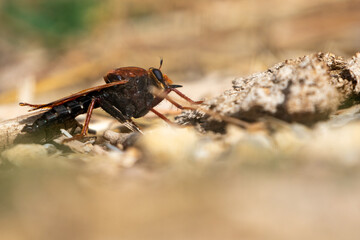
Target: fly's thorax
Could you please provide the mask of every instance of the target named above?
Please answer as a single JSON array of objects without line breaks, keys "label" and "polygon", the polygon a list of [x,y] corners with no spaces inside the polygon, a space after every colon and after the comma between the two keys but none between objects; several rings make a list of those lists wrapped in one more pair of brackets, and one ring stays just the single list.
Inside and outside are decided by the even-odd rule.
[{"label": "fly's thorax", "polygon": [[104,80],[106,83],[110,83],[120,81],[122,80],[122,77],[112,72],[108,73],[105,77],[104,75]]},{"label": "fly's thorax", "polygon": [[121,67],[123,68],[118,68],[107,73],[106,77],[105,75],[104,78],[105,82],[108,83],[115,82],[123,80],[128,80],[135,79],[139,77],[143,77],[148,75],[148,71],[142,68],[136,67]]}]

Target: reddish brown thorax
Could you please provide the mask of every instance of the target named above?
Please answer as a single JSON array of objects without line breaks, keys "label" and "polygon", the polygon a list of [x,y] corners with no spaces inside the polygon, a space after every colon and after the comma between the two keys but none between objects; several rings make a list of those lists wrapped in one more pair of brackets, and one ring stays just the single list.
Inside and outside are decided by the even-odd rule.
[{"label": "reddish brown thorax", "polygon": [[118,68],[112,71],[111,71],[105,76],[104,77],[105,82],[108,83],[126,79],[140,77],[146,75],[148,75],[148,71],[142,68],[136,67],[121,67],[123,68]]}]

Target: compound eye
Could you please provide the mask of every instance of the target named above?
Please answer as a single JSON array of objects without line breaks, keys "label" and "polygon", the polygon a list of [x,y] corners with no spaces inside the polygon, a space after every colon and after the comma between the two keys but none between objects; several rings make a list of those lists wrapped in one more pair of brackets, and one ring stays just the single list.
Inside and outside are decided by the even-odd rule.
[{"label": "compound eye", "polygon": [[160,70],[158,69],[153,69],[152,71],[155,76],[158,80],[163,81],[163,76]]}]

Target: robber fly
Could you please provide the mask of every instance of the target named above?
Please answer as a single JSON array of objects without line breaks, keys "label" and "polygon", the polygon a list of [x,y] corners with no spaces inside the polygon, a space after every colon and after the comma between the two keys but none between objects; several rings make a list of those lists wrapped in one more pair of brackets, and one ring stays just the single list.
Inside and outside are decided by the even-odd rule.
[{"label": "robber fly", "polygon": [[90,88],[52,102],[45,104],[38,104],[20,103],[20,106],[29,106],[33,108],[30,111],[41,109],[49,109],[30,125],[26,125],[22,130],[23,132],[34,133],[55,123],[61,123],[67,120],[72,119],[81,114],[87,113],[80,136],[85,136],[88,131],[90,119],[94,108],[100,107],[109,114],[131,130],[141,132],[138,126],[132,120],[132,118],[139,118],[151,111],[170,124],[172,122],[153,108],[165,99],[169,100],[172,104],[181,109],[187,109],[168,97],[169,92],[174,92],[187,101],[192,104],[198,104],[202,101],[195,102],[176,89],[183,86],[179,85],[174,85],[168,77],[160,71],[163,62],[161,59],[159,68],[152,67],[147,70],[139,67],[121,67],[109,72],[104,78],[106,84]]}]

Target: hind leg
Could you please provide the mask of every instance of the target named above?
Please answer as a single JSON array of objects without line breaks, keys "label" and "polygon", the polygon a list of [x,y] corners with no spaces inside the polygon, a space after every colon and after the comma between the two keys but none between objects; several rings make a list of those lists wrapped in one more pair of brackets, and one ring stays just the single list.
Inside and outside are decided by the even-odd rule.
[{"label": "hind leg", "polygon": [[84,138],[88,133],[89,125],[91,117],[95,104],[98,100],[97,98],[93,98],[88,108],[87,113],[82,129],[81,133],[72,137],[72,138],[65,139],[64,142],[66,142],[74,140],[78,140]]}]

